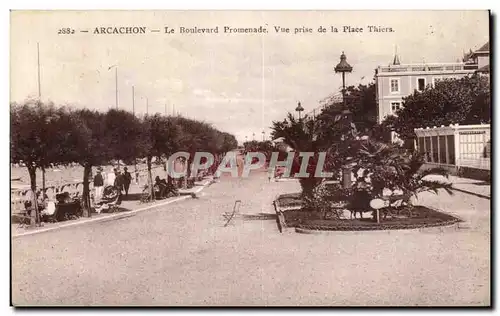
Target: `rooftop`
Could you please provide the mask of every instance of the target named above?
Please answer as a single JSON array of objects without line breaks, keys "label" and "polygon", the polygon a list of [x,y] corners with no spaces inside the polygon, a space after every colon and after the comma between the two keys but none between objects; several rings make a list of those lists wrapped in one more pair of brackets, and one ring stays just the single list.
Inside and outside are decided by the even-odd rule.
[{"label": "rooftop", "polygon": [[489,41],[487,42],[477,50],[473,52],[471,49],[470,52],[465,54],[463,59],[464,61],[468,61],[474,58],[475,56],[480,55],[489,55],[489,49],[490,49],[489,45]]},{"label": "rooftop", "polygon": [[489,65],[486,65],[482,67],[477,70],[477,72],[482,73],[488,73],[490,72],[490,68]]},{"label": "rooftop", "polygon": [[477,70],[477,65],[473,64],[457,63],[422,63],[418,64],[408,64],[398,65],[378,66],[376,70],[377,75],[385,73],[406,72],[451,72],[458,71]]},{"label": "rooftop", "polygon": [[489,45],[489,41],[482,46],[482,47],[475,51],[475,53],[482,52],[489,52],[490,48]]}]

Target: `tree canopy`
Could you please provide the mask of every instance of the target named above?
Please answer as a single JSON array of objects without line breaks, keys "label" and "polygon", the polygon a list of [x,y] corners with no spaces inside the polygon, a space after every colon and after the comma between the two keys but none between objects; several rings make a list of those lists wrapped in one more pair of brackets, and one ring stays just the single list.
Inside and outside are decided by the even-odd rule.
[{"label": "tree canopy", "polygon": [[436,83],[434,87],[429,86],[422,92],[415,91],[414,93],[403,100],[403,107],[397,111],[395,116],[390,116],[385,119],[384,124],[388,126],[400,136],[403,140],[410,139],[415,137],[414,130],[416,128],[429,127],[453,124],[471,124],[490,123],[491,119],[490,96],[490,86],[488,78],[477,75],[463,77],[459,79],[445,79]]},{"label": "tree canopy", "polygon": [[11,122],[11,140],[10,153],[12,163],[24,162],[29,171],[32,191],[36,193],[36,169],[56,165],[76,162],[84,167],[82,200],[85,212],[89,215],[89,179],[92,167],[109,164],[116,160],[130,162],[138,158],[147,158],[149,170],[152,157],[162,158],[181,150],[186,151],[194,155],[195,151],[206,151],[216,154],[222,154],[237,147],[236,138],[232,135],[218,130],[207,123],[178,116],[174,117],[155,114],[140,118],[127,111],[114,109],[104,112],[87,109],[72,109],[65,107],[58,107],[53,104],[45,104],[37,100],[29,100],[21,104],[12,103],[10,108]]}]

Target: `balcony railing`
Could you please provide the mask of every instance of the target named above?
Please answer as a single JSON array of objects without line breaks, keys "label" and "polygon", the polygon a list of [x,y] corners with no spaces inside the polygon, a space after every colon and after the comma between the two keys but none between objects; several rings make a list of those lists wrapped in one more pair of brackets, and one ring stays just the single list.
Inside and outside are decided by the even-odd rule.
[{"label": "balcony railing", "polygon": [[437,71],[441,72],[448,71],[474,70],[478,69],[478,64],[453,63],[441,63],[439,64],[416,64],[400,65],[380,66],[376,69],[378,74],[384,73],[403,72],[412,72],[433,71]]}]

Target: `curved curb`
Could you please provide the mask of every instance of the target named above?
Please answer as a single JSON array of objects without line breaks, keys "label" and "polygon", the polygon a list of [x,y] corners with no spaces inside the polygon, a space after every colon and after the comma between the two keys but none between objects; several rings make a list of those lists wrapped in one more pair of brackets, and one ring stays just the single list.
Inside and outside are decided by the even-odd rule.
[{"label": "curved curb", "polygon": [[391,229],[353,230],[321,230],[311,229],[299,227],[295,227],[295,233],[306,234],[326,235],[339,234],[349,234],[372,233],[384,233],[389,234],[392,232],[399,232],[397,233],[406,232],[437,232],[454,231],[460,228],[460,222],[454,222],[447,225],[439,225],[424,227],[409,228]]},{"label": "curved curb", "polygon": [[[97,222],[129,216],[129,215],[145,211],[154,208],[159,207],[170,204],[187,199],[192,198],[192,195],[183,195],[185,196],[180,196],[171,200],[165,201],[161,203],[151,205],[141,208],[124,212],[118,213],[113,213],[113,214],[96,218],[91,218],[86,220],[82,220],[68,223],[57,226],[36,230],[29,231],[13,235],[10,235],[12,239],[20,237],[42,233],[64,228],[69,227],[81,225],[89,223]],[[207,185],[201,186],[194,191],[195,194],[198,193],[206,187]]]},{"label": "curved curb", "polygon": [[331,235],[348,234],[352,235],[356,234],[367,233],[373,234],[374,233],[384,234],[389,234],[392,232],[402,233],[406,232],[435,233],[449,231],[455,231],[459,229],[459,223],[457,222],[452,224],[444,226],[439,226],[416,228],[398,229],[376,230],[354,230],[350,231],[344,230],[313,230],[299,227],[295,227],[295,232],[301,234],[326,235]]},{"label": "curved curb", "polygon": [[452,187],[451,189],[456,191],[464,193],[475,196],[481,198],[491,200],[491,196],[488,196],[481,194],[469,191],[463,189],[455,188],[457,187]]}]

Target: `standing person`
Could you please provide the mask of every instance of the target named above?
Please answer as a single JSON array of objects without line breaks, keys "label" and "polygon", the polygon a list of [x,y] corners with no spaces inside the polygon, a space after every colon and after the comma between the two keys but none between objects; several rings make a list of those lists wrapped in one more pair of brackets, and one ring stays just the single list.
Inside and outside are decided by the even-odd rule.
[{"label": "standing person", "polygon": [[135,166],[135,181],[137,186],[139,183],[139,172],[137,168],[137,166]]},{"label": "standing person", "polygon": [[123,185],[126,197],[127,195],[128,197],[128,193],[130,185],[132,180],[132,176],[131,175],[128,171],[128,168],[126,167],[124,167],[123,180]]},{"label": "standing person", "polygon": [[115,169],[115,177],[114,184],[113,184],[120,192],[120,194],[123,190],[124,181],[123,180],[123,175],[122,175],[120,170],[119,169]]},{"label": "standing person", "polygon": [[97,174],[94,177],[93,184],[95,191],[95,202],[99,201],[101,199],[103,191],[104,181],[101,171],[102,171],[102,168],[100,166],[97,170]]},{"label": "standing person", "polygon": [[113,186],[115,185],[116,173],[116,169],[111,168],[109,173],[107,174],[106,185],[109,186]]},{"label": "standing person", "polygon": [[114,185],[117,189],[118,195],[118,204],[121,203],[123,186],[124,182],[123,180],[123,176],[120,172],[119,169],[115,169],[115,176]]}]

